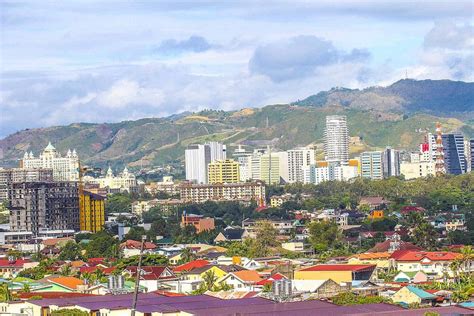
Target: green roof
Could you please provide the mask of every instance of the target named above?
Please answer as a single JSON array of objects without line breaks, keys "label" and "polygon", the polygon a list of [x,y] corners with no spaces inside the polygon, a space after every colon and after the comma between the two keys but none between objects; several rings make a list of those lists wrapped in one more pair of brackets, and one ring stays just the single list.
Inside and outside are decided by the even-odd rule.
[{"label": "green roof", "polygon": [[434,299],[437,297],[417,287],[413,286],[407,286],[406,288],[411,292],[419,297],[419,298],[424,299]]}]

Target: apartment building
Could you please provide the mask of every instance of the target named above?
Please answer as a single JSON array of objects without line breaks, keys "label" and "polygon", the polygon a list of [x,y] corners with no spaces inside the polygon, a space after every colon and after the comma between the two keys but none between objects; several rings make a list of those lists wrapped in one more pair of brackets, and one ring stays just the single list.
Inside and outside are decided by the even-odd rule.
[{"label": "apartment building", "polygon": [[265,205],[265,184],[261,181],[255,181],[255,182],[224,184],[195,184],[187,182],[185,183],[181,183],[179,187],[181,199],[185,202],[196,203],[202,203],[208,201],[232,201],[249,202],[254,201],[261,206]]}]

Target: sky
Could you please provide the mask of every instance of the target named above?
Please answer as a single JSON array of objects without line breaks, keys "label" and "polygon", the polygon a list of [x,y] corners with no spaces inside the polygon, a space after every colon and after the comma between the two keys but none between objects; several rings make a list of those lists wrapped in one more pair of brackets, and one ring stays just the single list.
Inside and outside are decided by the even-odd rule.
[{"label": "sky", "polygon": [[101,1],[0,1],[0,138],[22,129],[70,124],[76,122],[113,122],[150,117],[160,117],[182,112],[209,109],[231,110],[294,101],[333,87],[362,88],[375,85],[385,86],[406,77],[417,79],[444,79],[473,81],[474,41],[474,2],[461,0],[433,1],[380,0],[254,1],[107,0]]}]

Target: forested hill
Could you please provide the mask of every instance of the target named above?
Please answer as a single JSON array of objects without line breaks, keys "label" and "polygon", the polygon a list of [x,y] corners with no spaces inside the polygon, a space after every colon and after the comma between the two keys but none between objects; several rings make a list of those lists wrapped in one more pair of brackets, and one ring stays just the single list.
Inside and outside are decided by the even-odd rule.
[{"label": "forested hill", "polygon": [[322,143],[325,115],[342,114],[347,116],[351,136],[358,136],[351,145],[352,154],[365,150],[384,147],[388,145],[398,148],[415,148],[427,131],[434,131],[435,121],[442,121],[444,131],[462,131],[466,136],[474,137],[474,123],[472,116],[474,106],[473,83],[446,81],[429,81],[401,80],[386,88],[374,87],[362,90],[338,89],[322,92],[294,104],[272,105],[257,109],[248,108],[237,111],[204,111],[197,113],[187,113],[164,118],[148,118],[132,121],[100,124],[80,123],[63,126],[24,130],[13,134],[0,141],[0,157],[2,166],[15,166],[26,150],[38,154],[50,141],[64,154],[68,148],[75,148],[84,162],[100,165],[122,166],[126,164],[132,167],[155,165],[173,160],[182,160],[187,144],[212,140],[224,141],[232,149],[239,144],[257,147],[270,144],[275,148],[284,150],[297,146]]}]

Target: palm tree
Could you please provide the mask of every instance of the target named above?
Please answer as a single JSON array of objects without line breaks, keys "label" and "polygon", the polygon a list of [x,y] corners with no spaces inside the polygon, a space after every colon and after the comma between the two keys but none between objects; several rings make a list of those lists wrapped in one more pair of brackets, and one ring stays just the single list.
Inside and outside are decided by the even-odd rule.
[{"label": "palm tree", "polygon": [[4,302],[8,302],[12,300],[12,295],[7,283],[2,283],[0,286],[0,300]]},{"label": "palm tree", "polygon": [[186,248],[182,250],[181,255],[181,260],[184,264],[185,263],[189,262],[195,259],[195,255],[193,254],[191,249],[190,248]]},{"label": "palm tree", "polygon": [[212,290],[218,278],[215,274],[214,270],[211,269],[206,272],[203,277],[204,286],[206,290]]},{"label": "palm tree", "polygon": [[25,283],[23,286],[22,292],[25,293],[30,293],[31,291],[29,284]]},{"label": "palm tree", "polygon": [[64,276],[70,276],[72,272],[71,265],[69,264],[65,264],[67,265],[63,265],[60,271],[60,274]]}]

